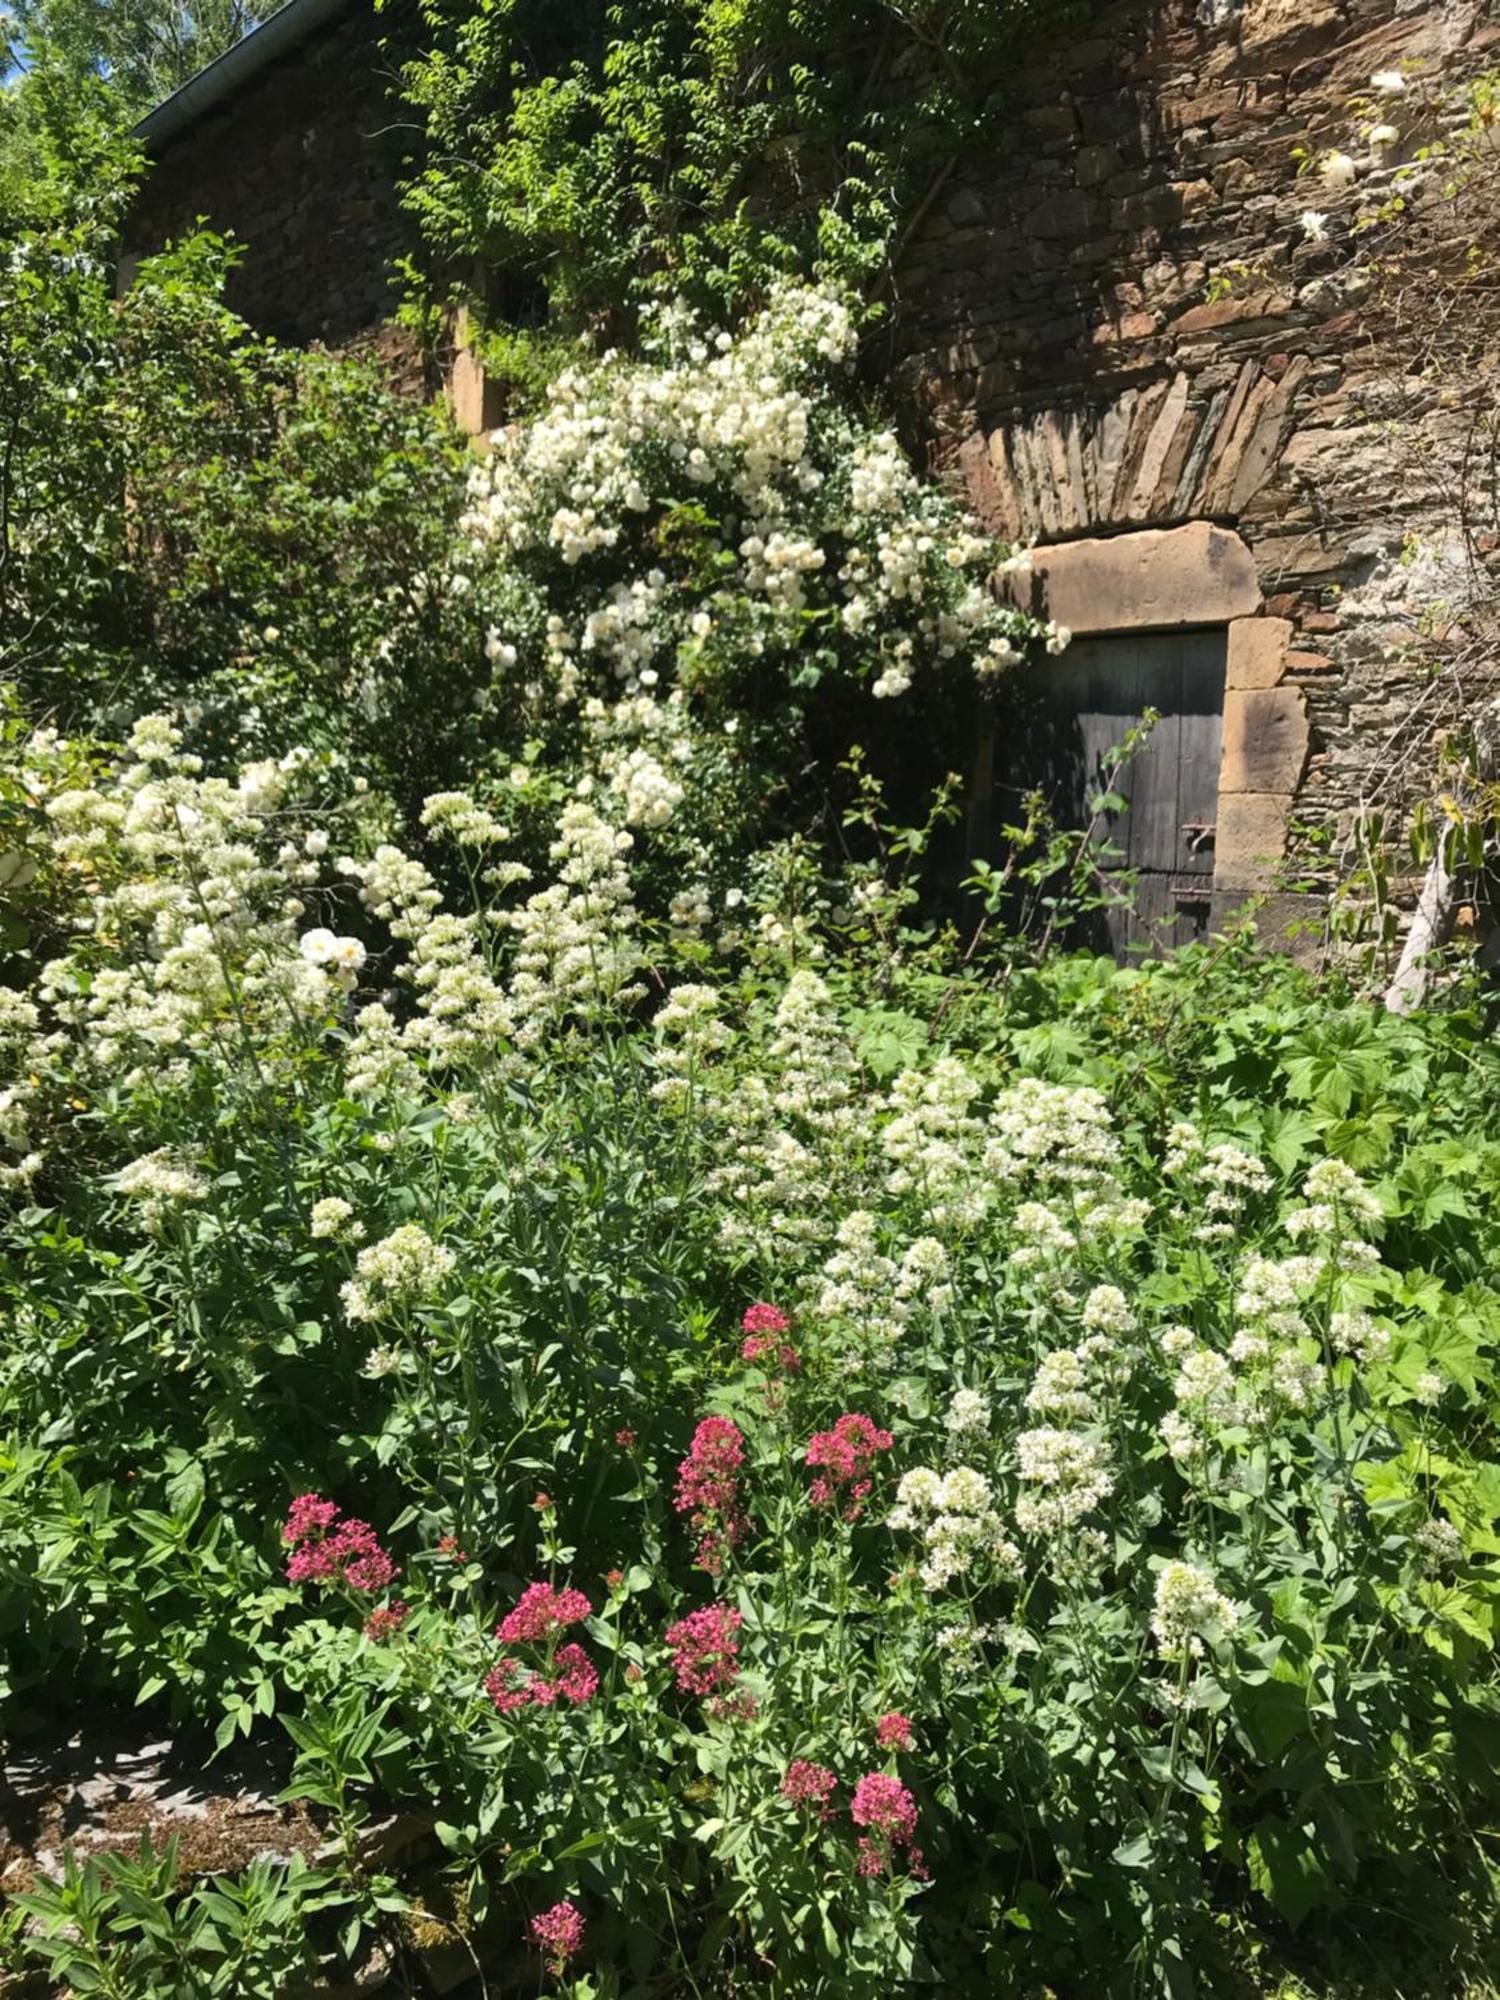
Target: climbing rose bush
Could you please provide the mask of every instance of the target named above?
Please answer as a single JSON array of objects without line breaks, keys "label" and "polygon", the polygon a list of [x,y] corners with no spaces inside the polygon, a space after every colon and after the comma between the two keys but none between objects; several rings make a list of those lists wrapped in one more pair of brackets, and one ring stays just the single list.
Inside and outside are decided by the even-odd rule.
[{"label": "climbing rose bush", "polygon": [[1500,1094],[1496,1053],[1477,1013],[1398,1023],[1224,946],[1222,957],[1127,969],[1075,960],[1010,977],[925,939],[876,942],[768,899],[752,940],[721,956],[643,914],[633,872],[660,835],[606,789],[559,802],[546,871],[528,874],[475,798],[428,799],[425,818],[473,862],[443,880],[335,760],[296,756],[215,776],[159,716],[114,753],[40,734],[17,757],[18,843],[49,892],[50,949],[0,1003],[6,1062],[0,1555],[8,1593],[7,1670],[20,1697],[61,1681],[219,1737],[293,1732],[295,1790],[325,1817],[353,1937],[393,1922],[406,1894],[360,1862],[363,1819],[411,1802],[436,1815],[449,1921],[476,1949],[601,1996],[647,1978],[711,1988],[729,1944],[759,1982],[796,1996],[1079,1986],[1103,1963],[1140,1987],[1220,1976],[1243,1937],[1294,1924],[1309,1952],[1346,1949],[1351,1908],[1396,1951],[1415,1902],[1455,1963],[1482,1936],[1496,1732],[1494,1358],[1500,1315],[1485,1254],[1500,1185],[1488,1132]]}]

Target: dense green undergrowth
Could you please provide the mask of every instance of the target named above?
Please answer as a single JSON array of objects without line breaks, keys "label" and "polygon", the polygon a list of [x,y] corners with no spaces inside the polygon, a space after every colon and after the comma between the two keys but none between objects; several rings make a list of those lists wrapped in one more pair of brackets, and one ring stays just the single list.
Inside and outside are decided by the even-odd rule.
[{"label": "dense green undergrowth", "polygon": [[[289,1729],[297,1791],[323,1812],[343,1864],[278,1885],[275,1952],[211,1990],[273,1993],[291,1961],[411,1923],[406,1890],[360,1863],[359,1826],[386,1798],[434,1804],[452,1876],[439,1916],[499,1960],[536,1918],[558,1979],[577,1993],[1228,1989],[1279,1936],[1383,1990],[1457,1991],[1485,1957],[1493,1884],[1495,1443],[1497,1060],[1477,1001],[1402,1022],[1237,944],[1134,970],[1079,958],[965,968],[886,891],[792,927],[767,890],[742,945],[711,954],[636,908],[632,843],[579,803],[564,810],[548,888],[513,884],[489,816],[450,795],[432,819],[469,877],[450,903],[310,758],[227,782],[201,774],[161,723],[117,758],[34,737],[19,749],[39,877],[71,946],[4,1003],[34,1153],[11,1171],[0,1535],[6,1655],[17,1715],[59,1685],[235,1738]],[[76,1991],[207,1991],[241,1932],[186,1901],[153,1927],[127,1895],[92,1944],[76,1927],[89,1876],[35,1902],[23,1957],[49,1954]]]}]

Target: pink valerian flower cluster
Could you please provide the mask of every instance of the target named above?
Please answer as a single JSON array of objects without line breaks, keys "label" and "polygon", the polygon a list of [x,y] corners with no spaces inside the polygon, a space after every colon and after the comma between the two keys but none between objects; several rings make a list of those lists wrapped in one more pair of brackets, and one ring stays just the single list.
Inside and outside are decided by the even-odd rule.
[{"label": "pink valerian flower cluster", "polygon": [[803,1759],[795,1759],[789,1765],[783,1777],[780,1788],[783,1797],[794,1805],[816,1809],[819,1819],[826,1822],[832,1815],[832,1797],[838,1782],[836,1775],[831,1769]]},{"label": "pink valerian flower cluster", "polygon": [[496,1636],[504,1645],[532,1645],[544,1648],[544,1660],[534,1667],[505,1653],[485,1678],[485,1690],[499,1712],[508,1713],[529,1705],[552,1706],[561,1701],[577,1705],[587,1702],[598,1691],[599,1675],[593,1663],[577,1642],[555,1645],[560,1633],[591,1616],[591,1604],[583,1592],[540,1582],[530,1585],[496,1629]]},{"label": "pink valerian flower cluster", "polygon": [[281,1538],[293,1551],[286,1570],[290,1582],[342,1583],[361,1594],[374,1594],[386,1588],[400,1572],[382,1546],[370,1525],[353,1517],[341,1519],[337,1504],[306,1493],[293,1501]]},{"label": "pink valerian flower cluster", "polygon": [[913,1725],[909,1717],[899,1712],[892,1711],[884,1714],[878,1719],[875,1732],[878,1745],[883,1749],[911,1750],[913,1740]]},{"label": "pink valerian flower cluster", "polygon": [[806,1463],[818,1472],[809,1492],[814,1506],[836,1508],[847,1523],[858,1519],[873,1485],[872,1471],[878,1454],[890,1450],[895,1442],[891,1433],[879,1428],[866,1416],[850,1413],[840,1416],[831,1431],[815,1433],[807,1446]]},{"label": "pink valerian flower cluster", "polygon": [[497,1627],[495,1636],[504,1644],[544,1642],[571,1625],[585,1621],[591,1614],[591,1605],[584,1593],[572,1588],[558,1589],[544,1581],[529,1585],[521,1598]]},{"label": "pink valerian flower cluster", "polygon": [[545,1671],[530,1668],[512,1656],[504,1655],[483,1681],[485,1690],[498,1712],[508,1713],[529,1705],[549,1707],[561,1701],[580,1706],[597,1693],[599,1678],[597,1670],[580,1645],[570,1642],[556,1649]]},{"label": "pink valerian flower cluster", "polygon": [[548,1971],[553,1977],[562,1978],[568,1963],[581,1949],[585,1929],[583,1916],[570,1900],[564,1899],[531,1920],[529,1931],[533,1942],[544,1955]]},{"label": "pink valerian flower cluster", "polygon": [[790,1374],[800,1368],[800,1357],[796,1349],[780,1337],[790,1331],[790,1320],[778,1307],[765,1303],[755,1303],[748,1308],[742,1318],[743,1341],[740,1352],[742,1360],[748,1363],[757,1363],[769,1369],[779,1367]]},{"label": "pink valerian flower cluster", "polygon": [[866,1829],[859,1839],[857,1869],[861,1876],[873,1877],[894,1869],[905,1855],[906,1870],[919,1878],[926,1876],[922,1853],[913,1840],[917,1825],[917,1807],[911,1794],[896,1778],[874,1771],[858,1780],[851,1804],[851,1816],[856,1826]]},{"label": "pink valerian flower cluster", "polygon": [[404,1601],[396,1600],[388,1605],[376,1608],[367,1617],[363,1630],[366,1637],[374,1641],[386,1641],[402,1628],[409,1614],[409,1608]]},{"label": "pink valerian flower cluster", "polygon": [[715,1603],[699,1608],[668,1628],[664,1638],[672,1653],[677,1689],[704,1697],[724,1696],[733,1688],[739,1672],[737,1633],[744,1619],[737,1609]]},{"label": "pink valerian flower cluster", "polygon": [[705,1714],[716,1720],[734,1722],[750,1720],[759,1713],[759,1702],[755,1695],[743,1687],[736,1687],[728,1693],[711,1697],[705,1703]]},{"label": "pink valerian flower cluster", "polygon": [[714,1576],[721,1574],[724,1553],[738,1544],[748,1524],[738,1502],[738,1479],[745,1457],[743,1437],[735,1423],[725,1418],[710,1415],[698,1424],[688,1456],[680,1463],[674,1504],[677,1512],[689,1514],[692,1526],[700,1537],[693,1565]]}]

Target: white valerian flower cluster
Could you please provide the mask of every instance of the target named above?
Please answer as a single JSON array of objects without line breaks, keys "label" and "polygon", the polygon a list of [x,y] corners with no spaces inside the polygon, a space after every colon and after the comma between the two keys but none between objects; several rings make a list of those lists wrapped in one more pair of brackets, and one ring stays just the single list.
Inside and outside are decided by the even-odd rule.
[{"label": "white valerian flower cluster", "polygon": [[1086,1335],[1106,1344],[1124,1338],[1134,1331],[1136,1323],[1134,1314],[1124,1293],[1116,1285],[1104,1284],[1092,1288],[1083,1301],[1081,1319]]},{"label": "white valerian flower cluster", "polygon": [[357,1219],[352,1204],[341,1197],[331,1196],[321,1198],[313,1204],[309,1219],[309,1229],[311,1237],[350,1244],[360,1241],[365,1233],[363,1224]]},{"label": "white valerian flower cluster", "polygon": [[210,1191],[200,1173],[185,1164],[166,1146],[132,1160],[114,1176],[114,1185],[118,1192],[139,1206],[143,1225],[152,1235],[161,1234],[170,1215],[186,1206],[206,1201]]},{"label": "white valerian flower cluster", "polygon": [[0,987],[0,1074],[13,1079],[0,1087],[0,1188],[27,1186],[44,1164],[43,1154],[32,1145],[31,1092],[23,1080],[26,1063],[42,1051],[41,1012],[25,994],[8,987]]},{"label": "white valerian flower cluster", "polygon": [[86,787],[40,788],[55,858],[91,884],[91,894],[74,914],[70,949],[44,966],[30,1002],[62,1038],[38,1035],[25,1067],[41,1074],[66,1047],[73,1082],[105,1081],[112,1087],[169,1089],[185,1081],[195,1058],[211,1056],[233,1072],[263,1025],[326,1018],[356,951],[341,951],[325,962],[297,949],[302,846],[274,833],[270,818],[292,813],[311,760],[304,752],[247,767],[237,782],[202,776],[200,760],[181,751],[181,733],[166,717],[149,715],[135,725],[125,756]]},{"label": "white valerian flower cluster", "polygon": [[962,1229],[979,1221],[989,1205],[990,1193],[980,1169],[979,1149],[984,1129],[982,1121],[969,1110],[981,1086],[955,1057],[944,1055],[926,1071],[908,1070],[897,1076],[889,1095],[890,1117],[881,1134],[882,1149],[893,1166],[885,1185],[891,1196],[911,1198],[928,1227],[938,1230]]},{"label": "white valerian flower cluster", "polygon": [[719,1012],[719,996],[712,987],[686,982],[672,990],[654,1018],[659,1041],[655,1059],[660,1075],[652,1087],[654,1097],[669,1104],[686,1104],[692,1097],[695,1086],[701,1083],[710,1064],[729,1046],[731,1035]]},{"label": "white valerian flower cluster", "polygon": [[346,1314],[353,1321],[375,1321],[405,1314],[438,1298],[455,1265],[453,1254],[435,1242],[419,1224],[405,1224],[358,1253],[354,1275],[340,1290]]},{"label": "white valerian flower cluster", "polygon": [[[964,659],[982,676],[1017,660],[1038,626],[989,588],[989,576],[1004,555],[937,486],[917,478],[893,434],[863,430],[841,411],[834,391],[857,342],[848,304],[832,292],[784,284],[760,315],[738,334],[700,332],[681,310],[658,313],[645,360],[611,353],[557,376],[540,415],[499,432],[472,475],[459,559],[510,578],[505,634],[495,625],[484,643],[491,668],[509,678],[524,657],[528,699],[566,705],[602,690],[631,700],[688,666],[751,660],[797,647],[808,611],[833,614],[836,633],[856,642],[848,661],[882,699],[903,695],[920,669]],[[552,594],[551,572],[558,558],[571,576],[565,610]],[[698,537],[681,531],[708,509],[714,520]],[[1049,646],[1067,637],[1048,628]]]},{"label": "white valerian flower cluster", "polygon": [[988,1435],[991,1419],[990,1405],[986,1398],[974,1389],[960,1388],[954,1392],[944,1419],[945,1428],[953,1438],[979,1438]]},{"label": "white valerian flower cluster", "polygon": [[987,1556],[994,1574],[1008,1580],[1020,1575],[1021,1553],[1006,1535],[989,1480],[973,1467],[959,1466],[944,1474],[920,1465],[905,1473],[898,1484],[895,1506],[886,1523],[891,1529],[919,1536],[923,1550],[918,1572],[925,1588],[936,1592],[970,1571],[977,1557]]},{"label": "white valerian flower cluster", "polygon": [[1054,1210],[1043,1202],[1028,1201],[1019,1203],[1011,1219],[1012,1235],[1018,1240],[1008,1254],[1008,1264],[1018,1272],[1056,1263],[1076,1250],[1077,1238],[1073,1231],[1065,1225]]},{"label": "white valerian flower cluster", "polygon": [[1086,1362],[1076,1349],[1068,1348],[1052,1351],[1043,1357],[1024,1400],[1026,1409],[1036,1415],[1079,1422],[1089,1422],[1097,1414],[1097,1402],[1091,1386]]},{"label": "white valerian flower cluster", "polygon": [[508,998],[516,1020],[516,1039],[523,1047],[535,1044],[549,1029],[570,1018],[587,1019],[638,998],[643,989],[635,982],[641,963],[633,892],[624,859],[635,844],[629,832],[611,827],[587,801],[574,801],[564,808],[550,854],[559,871],[556,883],[532,895],[509,919],[517,940]]},{"label": "white valerian flower cluster", "polygon": [[1182,1560],[1163,1565],[1156,1582],[1150,1627],[1159,1652],[1164,1659],[1196,1658],[1202,1655],[1204,1638],[1215,1644],[1230,1636],[1239,1622],[1236,1606],[1219,1591],[1210,1573]]},{"label": "white valerian flower cluster", "polygon": [[[101,1071],[116,1085],[167,1090],[184,1081],[194,1060],[207,1054],[231,1069],[245,1056],[270,1065],[290,1015],[318,1024],[342,976],[320,951],[296,951],[299,902],[286,891],[306,876],[300,856],[320,850],[327,836],[309,832],[304,843],[282,841],[272,865],[268,813],[284,818],[294,803],[290,790],[310,762],[303,753],[246,769],[237,785],[198,777],[198,760],[180,754],[178,732],[160,717],[137,725],[129,757],[86,790],[40,791],[53,828],[55,852],[90,877],[95,892],[73,919],[74,949],[46,967],[37,992],[61,1030],[37,1043],[38,1058],[66,1057],[74,1086]],[[330,955],[352,965],[361,953],[357,947]],[[269,1024],[275,1037],[268,1046],[260,1037]]]},{"label": "white valerian flower cluster", "polygon": [[466,792],[453,791],[429,795],[424,802],[421,815],[421,824],[432,831],[443,834],[461,848],[487,848],[507,843],[512,837],[509,828]]},{"label": "white valerian flower cluster", "polygon": [[860,1089],[863,1074],[825,982],[816,972],[804,971],[792,975],[779,1001],[763,1061],[755,1069],[729,1079],[727,1090],[705,1111],[717,1163],[708,1174],[709,1189],[721,1198],[720,1239],[727,1247],[777,1251],[790,1270],[804,1269],[809,1253],[830,1242],[839,1212],[838,1194],[851,1186],[852,1173],[868,1142],[870,1114]]},{"label": "white valerian flower cluster", "polygon": [[1289,1236],[1318,1238],[1327,1259],[1338,1269],[1349,1269],[1376,1261],[1378,1252],[1361,1235],[1362,1229],[1381,1220],[1382,1210],[1377,1198],[1345,1163],[1327,1158],[1313,1167],[1304,1180],[1302,1194],[1309,1205],[1287,1215],[1282,1225]]},{"label": "white valerian flower cluster", "polygon": [[1115,1485],[1107,1445],[1091,1435],[1047,1426],[1022,1432],[1016,1438],[1017,1472],[1022,1483],[1035,1489],[1017,1500],[1016,1521],[1026,1533],[1050,1537],[1070,1531],[1108,1497]]},{"label": "white valerian flower cluster", "polygon": [[1141,1229],[1150,1213],[1146,1203],[1125,1197],[1118,1176],[1123,1153],[1103,1094],[1092,1088],[1055,1085],[1034,1077],[1023,1077],[999,1095],[992,1108],[983,1164],[988,1175],[1018,1195],[1035,1195],[1051,1213],[1051,1223],[1032,1210],[1019,1263],[1023,1267],[1056,1246],[1056,1236],[1077,1230],[1122,1234]]},{"label": "white valerian flower cluster", "polygon": [[811,1287],[811,1312],[821,1323],[844,1330],[851,1340],[845,1364],[854,1371],[866,1360],[880,1367],[894,1366],[897,1346],[919,1309],[940,1314],[952,1301],[948,1254],[937,1238],[921,1237],[909,1244],[899,1260],[881,1251],[879,1219],[869,1210],[855,1210],[837,1225],[834,1248]]},{"label": "white valerian flower cluster", "polygon": [[[1231,1241],[1253,1198],[1268,1193],[1275,1183],[1261,1160],[1232,1143],[1222,1142],[1205,1146],[1194,1124],[1179,1120],[1167,1132],[1164,1170],[1181,1184],[1190,1183],[1198,1190],[1205,1219],[1197,1225],[1197,1235],[1204,1241]],[[1177,1211],[1179,1219],[1186,1219],[1187,1210]]]},{"label": "white valerian flower cluster", "polygon": [[[1377,1251],[1358,1232],[1380,1220],[1380,1201],[1346,1164],[1326,1159],[1310,1169],[1301,1186],[1306,1206],[1287,1214],[1282,1227],[1293,1242],[1312,1246],[1280,1257],[1255,1249],[1234,1267],[1233,1330],[1222,1351],[1184,1327],[1167,1327],[1157,1336],[1163,1355],[1174,1369],[1173,1406],[1162,1418],[1161,1435],[1172,1458],[1195,1480],[1208,1471],[1217,1442],[1238,1428],[1261,1433],[1285,1418],[1305,1419],[1316,1411],[1329,1386],[1328,1357],[1348,1356],[1363,1367],[1388,1360],[1393,1344],[1392,1330],[1356,1298],[1346,1297],[1347,1274],[1362,1272],[1377,1260]],[[1221,1213],[1236,1212],[1225,1233],[1233,1237],[1238,1225],[1237,1203],[1266,1191],[1268,1177],[1258,1161],[1231,1148],[1202,1149],[1190,1127],[1178,1126],[1169,1135],[1168,1171],[1198,1177]]]},{"label": "white valerian flower cluster", "polygon": [[[345,1053],[347,1089],[353,1098],[416,1092],[425,1068],[445,1072],[473,1063],[504,1067],[501,1052],[517,1035],[511,999],[487,958],[488,914],[478,911],[460,916],[442,909],[441,893],[424,865],[385,843],[365,862],[344,858],[340,870],[360,882],[360,901],[409,951],[397,975],[416,992],[416,1012],[402,1022],[383,1001],[360,1008]],[[438,795],[443,800],[433,823],[445,828],[472,824],[467,808],[455,795]]]}]

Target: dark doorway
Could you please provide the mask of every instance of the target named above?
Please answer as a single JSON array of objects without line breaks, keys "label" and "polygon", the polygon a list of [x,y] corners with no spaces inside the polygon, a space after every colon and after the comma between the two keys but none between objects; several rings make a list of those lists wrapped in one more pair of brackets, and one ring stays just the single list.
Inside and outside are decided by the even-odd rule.
[{"label": "dark doorway", "polygon": [[1032,668],[999,722],[995,750],[995,817],[998,824],[1018,822],[1024,792],[1041,789],[1061,826],[1081,828],[1089,819],[1089,799],[1101,791],[1100,762],[1152,708],[1161,717],[1145,743],[1119,773],[1112,789],[1128,801],[1124,811],[1107,816],[1101,835],[1119,854],[1111,866],[1137,876],[1130,906],[1101,912],[1089,936],[1076,941],[1123,957],[1161,952],[1206,935],[1209,926],[1227,645],[1224,627],[1198,631],[1112,635],[1077,639],[1062,655]]}]

